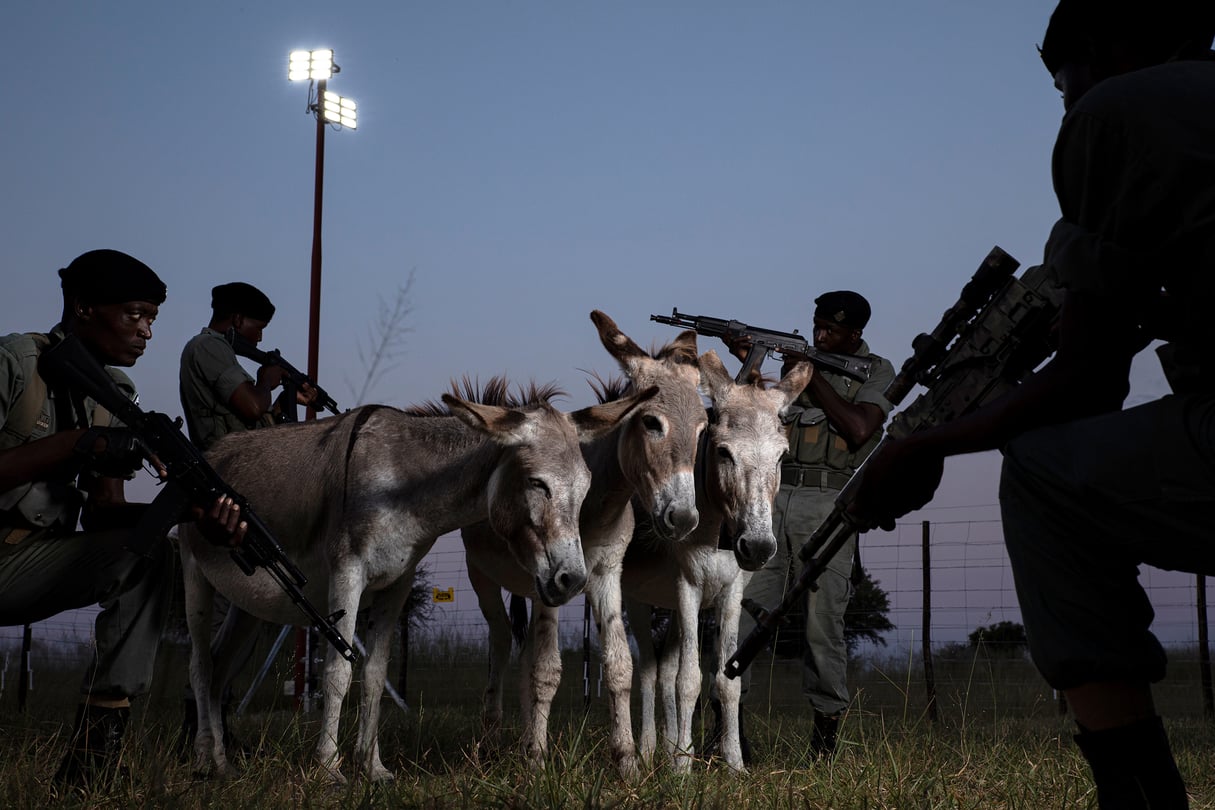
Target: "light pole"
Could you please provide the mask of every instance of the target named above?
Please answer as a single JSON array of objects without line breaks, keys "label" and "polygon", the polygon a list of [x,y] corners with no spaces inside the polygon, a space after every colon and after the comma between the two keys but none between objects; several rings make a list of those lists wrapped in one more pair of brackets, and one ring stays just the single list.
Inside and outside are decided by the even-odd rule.
[{"label": "light pole", "polygon": [[[318,380],[321,277],[321,239],[322,221],[325,129],[327,124],[340,128],[357,129],[356,103],[326,90],[327,80],[341,69],[334,61],[332,49],[300,50],[290,52],[288,76],[290,81],[309,81],[308,113],[315,116],[317,122],[314,200],[314,211],[308,344],[308,374],[313,381]],[[300,629],[296,636],[295,696],[297,709],[311,711],[316,669],[312,660],[318,641],[314,630]],[[315,419],[315,411],[310,405],[304,414],[307,420]]]},{"label": "light pole", "polygon": [[[354,101],[327,90],[327,79],[340,71],[331,49],[308,50],[299,50],[290,52],[288,76],[291,81],[309,81],[309,94],[307,112],[315,117],[317,122],[314,197],[314,210],[308,343],[308,373],[312,380],[318,380],[322,225],[325,125],[353,129],[357,129],[357,109]],[[313,419],[316,413],[312,407],[307,407],[305,419]]]}]

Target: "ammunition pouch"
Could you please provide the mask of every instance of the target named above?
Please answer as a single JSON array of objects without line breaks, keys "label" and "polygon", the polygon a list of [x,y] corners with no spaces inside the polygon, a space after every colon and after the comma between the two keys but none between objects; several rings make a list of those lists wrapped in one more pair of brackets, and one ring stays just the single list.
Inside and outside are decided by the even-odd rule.
[{"label": "ammunition pouch", "polygon": [[46,481],[39,481],[17,487],[0,495],[0,527],[22,527],[36,529],[58,526],[71,528],[75,526],[85,499],[84,493],[69,483]]}]

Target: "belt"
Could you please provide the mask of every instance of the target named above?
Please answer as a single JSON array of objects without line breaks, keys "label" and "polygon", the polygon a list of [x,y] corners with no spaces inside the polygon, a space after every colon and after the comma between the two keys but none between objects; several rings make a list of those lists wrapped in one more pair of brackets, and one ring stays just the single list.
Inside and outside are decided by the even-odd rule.
[{"label": "belt", "polygon": [[781,486],[802,487],[811,486],[826,489],[841,490],[851,478],[850,474],[831,470],[805,467],[794,463],[783,463],[781,467]]}]

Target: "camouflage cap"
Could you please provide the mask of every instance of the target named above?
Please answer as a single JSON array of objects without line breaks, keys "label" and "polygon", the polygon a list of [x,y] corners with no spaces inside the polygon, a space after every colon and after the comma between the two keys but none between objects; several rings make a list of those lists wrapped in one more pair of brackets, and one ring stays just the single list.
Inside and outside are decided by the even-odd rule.
[{"label": "camouflage cap", "polygon": [[213,287],[212,292],[212,309],[217,316],[239,314],[268,323],[274,315],[275,307],[267,296],[253,285],[243,282],[234,282]]},{"label": "camouflage cap", "polygon": [[816,306],[814,317],[856,329],[863,329],[871,317],[871,309],[867,300],[856,292],[843,290],[824,293],[814,300]]},{"label": "camouflage cap", "polygon": [[77,296],[94,304],[108,304],[132,301],[145,301],[159,305],[166,299],[167,287],[151,268],[128,254],[112,249],[98,249],[81,254],[66,267],[58,270],[64,295]]}]

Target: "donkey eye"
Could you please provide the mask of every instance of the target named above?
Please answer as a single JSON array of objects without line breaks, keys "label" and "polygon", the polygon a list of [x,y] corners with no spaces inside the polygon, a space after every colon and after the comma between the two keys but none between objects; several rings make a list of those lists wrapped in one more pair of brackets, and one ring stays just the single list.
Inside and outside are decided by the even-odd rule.
[{"label": "donkey eye", "polygon": [[542,479],[533,477],[528,479],[529,486],[542,492],[545,497],[551,499],[551,492],[547,484]]},{"label": "donkey eye", "polygon": [[717,455],[720,461],[732,463],[734,459],[729,449],[725,447],[717,447]]},{"label": "donkey eye", "polygon": [[661,420],[654,416],[650,415],[644,415],[642,418],[642,425],[649,431],[660,433],[663,431],[663,426]]}]

